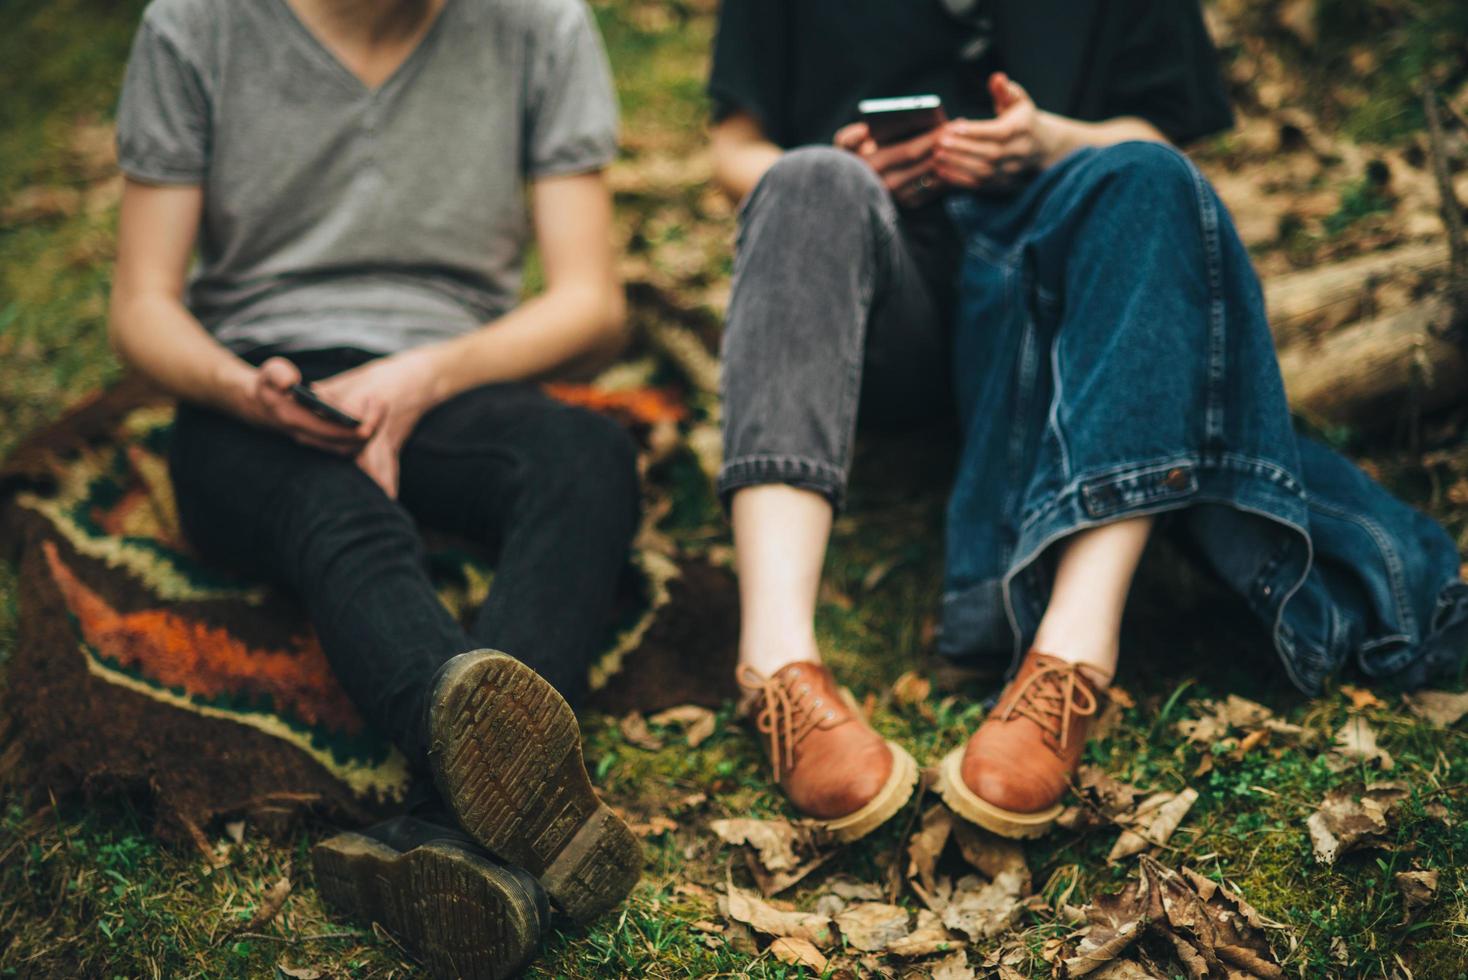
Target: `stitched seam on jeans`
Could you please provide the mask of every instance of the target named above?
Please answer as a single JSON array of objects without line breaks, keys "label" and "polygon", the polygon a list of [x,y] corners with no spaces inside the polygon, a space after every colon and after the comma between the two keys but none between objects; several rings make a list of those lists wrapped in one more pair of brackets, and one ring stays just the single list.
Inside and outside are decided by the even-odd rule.
[{"label": "stitched seam on jeans", "polygon": [[1324,513],[1355,524],[1363,529],[1371,537],[1386,565],[1391,585],[1393,601],[1399,620],[1412,635],[1418,632],[1415,616],[1410,608],[1405,580],[1405,568],[1388,535],[1379,524],[1365,517],[1326,503],[1307,494],[1307,505]]},{"label": "stitched seam on jeans", "polygon": [[1222,387],[1226,370],[1225,316],[1222,283],[1222,264],[1217,206],[1202,175],[1188,159],[1179,154],[1192,177],[1204,247],[1209,289],[1209,349],[1208,378],[1205,413],[1205,442],[1212,445],[1221,442],[1223,433]]},{"label": "stitched seam on jeans", "polygon": [[1064,393],[1060,360],[1060,338],[1058,330],[1052,340],[1050,355],[1050,363],[1052,378],[1052,396],[1050,408],[1047,417],[1047,424],[1054,434],[1057,444],[1060,461],[1062,478],[1067,481],[1071,480],[1072,471],[1067,442],[1060,421],[1060,407],[1063,401]]},{"label": "stitched seam on jeans", "polygon": [[[837,448],[837,457],[843,466],[849,465],[856,428],[865,352],[872,313],[875,301],[876,281],[879,277],[884,278],[883,287],[890,289],[891,269],[881,270],[883,250],[892,247],[896,237],[895,222],[891,231],[887,227],[887,216],[879,211],[868,223],[868,231],[872,238],[868,255],[871,266],[870,274],[858,277],[858,305],[862,312],[862,318],[858,330],[858,342],[850,345],[852,349],[843,352],[847,355],[846,375],[839,406],[838,423],[845,422]],[[885,241],[879,240],[879,234],[887,237]]]},{"label": "stitched seam on jeans", "polygon": [[[1024,312],[1022,323],[1023,329],[1019,351],[1018,375],[1016,389],[1016,410],[1010,430],[1007,455],[1009,472],[1014,475],[1023,472],[1023,455],[1027,431],[1025,420],[1031,417],[1028,407],[1034,396],[1034,377],[1036,373],[1036,349],[1035,335],[1037,328],[1027,306],[1021,305]],[[1023,481],[1017,478],[1005,481],[1006,489],[1004,512],[1012,514],[1019,510],[1024,489]],[[1006,320],[1014,286],[1010,269],[1004,271],[1005,316]]]},{"label": "stitched seam on jeans", "polygon": [[730,480],[759,476],[766,472],[778,473],[782,476],[800,476],[827,479],[838,488],[845,483],[845,475],[843,471],[823,461],[808,457],[785,454],[751,454],[724,461],[718,479],[720,483]]}]

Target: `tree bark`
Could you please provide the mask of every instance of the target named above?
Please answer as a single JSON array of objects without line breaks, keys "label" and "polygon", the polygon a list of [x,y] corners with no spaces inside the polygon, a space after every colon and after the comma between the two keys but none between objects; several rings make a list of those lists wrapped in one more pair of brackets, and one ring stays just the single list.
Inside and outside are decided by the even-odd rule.
[{"label": "tree bark", "polygon": [[1449,250],[1443,242],[1402,246],[1388,251],[1270,278],[1263,283],[1267,312],[1277,347],[1283,349],[1327,332],[1361,316],[1371,316],[1370,304],[1373,286],[1386,279],[1417,274],[1448,266]]},{"label": "tree bark", "polygon": [[1451,307],[1445,297],[1437,297],[1402,312],[1345,326],[1314,341],[1298,342],[1280,351],[1280,365],[1291,407],[1303,417],[1318,424],[1379,428],[1462,401],[1468,381],[1468,360],[1460,348],[1441,336],[1451,317]]}]

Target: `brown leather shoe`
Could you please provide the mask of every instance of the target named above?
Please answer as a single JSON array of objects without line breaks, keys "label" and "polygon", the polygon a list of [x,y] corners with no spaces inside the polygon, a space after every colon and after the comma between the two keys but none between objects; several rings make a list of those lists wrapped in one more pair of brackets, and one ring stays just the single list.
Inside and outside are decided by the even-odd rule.
[{"label": "brown leather shoe", "polygon": [[1060,802],[1078,765],[1092,723],[1106,696],[1075,664],[1032,649],[993,710],[965,744],[944,758],[940,772],[940,792],[947,805],[961,816],[997,834],[1013,838],[1038,837],[1046,832],[1063,809]]},{"label": "brown leather shoe", "polygon": [[740,668],[738,679],[746,694],[745,711],[763,744],[777,782],[796,808],[817,820],[839,840],[850,841],[863,837],[897,813],[911,796],[917,780],[917,765],[909,754],[873,731],[848,704],[828,669],[814,662],[791,663],[768,678],[746,665]]}]

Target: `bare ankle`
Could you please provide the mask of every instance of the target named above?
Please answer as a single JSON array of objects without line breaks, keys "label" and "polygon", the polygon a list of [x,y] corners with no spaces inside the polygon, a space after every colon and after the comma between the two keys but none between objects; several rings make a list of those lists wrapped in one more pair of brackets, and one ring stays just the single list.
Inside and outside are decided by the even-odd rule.
[{"label": "bare ankle", "polygon": [[821,663],[821,658],[818,650],[812,645],[789,645],[778,647],[765,646],[755,649],[741,649],[737,669],[748,667],[768,678],[790,664],[798,662]]}]

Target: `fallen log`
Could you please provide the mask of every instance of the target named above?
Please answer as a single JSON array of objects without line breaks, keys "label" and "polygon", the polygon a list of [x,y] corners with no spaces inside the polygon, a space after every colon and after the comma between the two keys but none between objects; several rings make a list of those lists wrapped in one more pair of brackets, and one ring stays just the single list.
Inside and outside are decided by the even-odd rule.
[{"label": "fallen log", "polygon": [[1388,279],[1421,274],[1449,266],[1449,250],[1444,242],[1432,242],[1405,246],[1328,265],[1272,277],[1263,283],[1267,313],[1277,347],[1282,350],[1310,337],[1322,334],[1359,317],[1372,315],[1371,300],[1374,287]]},{"label": "fallen log", "polygon": [[1426,414],[1462,401],[1468,385],[1468,358],[1460,347],[1441,334],[1452,316],[1448,303],[1440,296],[1401,312],[1344,326],[1315,340],[1298,342],[1280,351],[1279,362],[1290,404],[1299,415],[1316,424],[1379,428],[1418,414]]}]

